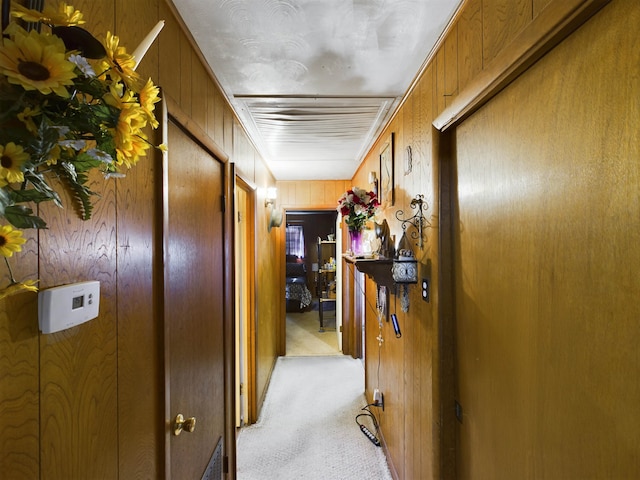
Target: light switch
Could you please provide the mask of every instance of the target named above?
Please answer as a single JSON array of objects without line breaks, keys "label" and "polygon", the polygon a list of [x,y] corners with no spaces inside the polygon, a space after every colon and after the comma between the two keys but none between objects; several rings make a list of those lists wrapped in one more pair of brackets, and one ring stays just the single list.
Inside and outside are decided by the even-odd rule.
[{"label": "light switch", "polygon": [[54,333],[86,322],[98,316],[99,312],[100,286],[100,281],[89,281],[56,287],[40,291],[38,295],[38,314],[40,330],[44,333]]}]

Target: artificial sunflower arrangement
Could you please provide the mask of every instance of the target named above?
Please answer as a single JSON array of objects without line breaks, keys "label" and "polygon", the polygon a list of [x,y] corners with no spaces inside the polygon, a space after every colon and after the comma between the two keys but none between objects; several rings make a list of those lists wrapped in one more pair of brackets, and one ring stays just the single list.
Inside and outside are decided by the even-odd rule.
[{"label": "artificial sunflower arrangement", "polygon": [[[0,46],[0,253],[9,268],[8,258],[20,250],[24,240],[21,229],[46,227],[46,222],[34,212],[33,206],[48,200],[62,207],[61,197],[51,185],[53,179],[69,191],[78,214],[85,220],[91,218],[93,193],[88,186],[90,170],[99,169],[107,177],[120,177],[153,147],[144,130],[148,126],[159,127],[153,111],[159,99],[159,90],[149,78],[146,82],[135,72],[138,60],[120,45],[118,37],[107,32],[102,42],[78,25],[84,24],[82,13],[66,3],[60,3],[57,8],[47,7],[42,12],[28,9],[14,3],[11,7],[11,20],[3,18],[3,36]],[[33,282],[17,283],[9,267],[11,285],[4,292],[13,293],[21,284],[28,290],[36,289]]]}]

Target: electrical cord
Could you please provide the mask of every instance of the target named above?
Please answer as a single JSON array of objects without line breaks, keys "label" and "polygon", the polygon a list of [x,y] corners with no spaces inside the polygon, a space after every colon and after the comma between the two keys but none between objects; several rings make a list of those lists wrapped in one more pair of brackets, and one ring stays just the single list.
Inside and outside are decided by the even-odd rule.
[{"label": "electrical cord", "polygon": [[[375,404],[369,404],[361,409],[367,412],[356,415],[355,420],[363,434],[376,446],[380,447],[381,445],[380,441],[378,437],[379,433],[379,424],[375,415],[369,408]],[[358,420],[362,417],[369,417],[373,425],[375,432],[375,434],[360,421]]]},{"label": "electrical cord", "polygon": [[[377,403],[371,403],[360,409],[366,412],[356,415],[355,420],[362,432],[375,446],[380,447],[381,443],[379,439],[380,432],[377,418],[370,408],[371,406],[380,407]],[[376,303],[375,307],[370,303],[364,290],[359,282],[355,282],[358,288],[362,294],[366,304],[375,312],[377,317],[379,330],[377,338],[378,344],[378,362],[376,376],[376,388],[379,384],[380,378],[381,356],[382,345],[384,341],[383,334],[383,320],[385,306],[379,297],[380,293],[379,288],[376,292]],[[374,433],[365,425],[359,420],[364,417],[369,417],[373,425]]]}]

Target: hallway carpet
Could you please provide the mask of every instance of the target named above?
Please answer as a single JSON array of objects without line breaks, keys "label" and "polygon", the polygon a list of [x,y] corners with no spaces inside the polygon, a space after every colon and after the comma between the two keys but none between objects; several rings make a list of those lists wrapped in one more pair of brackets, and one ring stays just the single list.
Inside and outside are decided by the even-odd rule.
[{"label": "hallway carpet", "polygon": [[[238,439],[237,458],[238,480],[392,480],[381,448],[374,446],[362,433],[355,422],[355,417],[366,404],[363,382],[363,369],[361,361],[345,356],[310,356],[306,357],[280,357],[276,363],[261,415],[257,423],[241,430]],[[371,424],[363,422],[371,429]]]}]

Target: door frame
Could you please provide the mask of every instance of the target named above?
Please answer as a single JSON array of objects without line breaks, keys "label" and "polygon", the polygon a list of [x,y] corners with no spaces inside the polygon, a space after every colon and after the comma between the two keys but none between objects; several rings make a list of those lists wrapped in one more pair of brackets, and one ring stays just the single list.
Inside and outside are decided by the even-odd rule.
[{"label": "door frame", "polygon": [[[278,346],[278,356],[286,356],[286,300],[285,296],[286,290],[286,220],[288,214],[298,211],[318,213],[319,214],[333,211],[332,209],[324,207],[283,207],[284,228],[279,228],[279,250],[280,254],[279,277],[279,283],[281,286],[280,304],[281,312],[279,325]],[[344,350],[343,335],[346,328],[352,328],[349,322],[345,328],[343,312],[343,296],[336,294],[336,330],[341,329],[341,332],[337,332],[339,347],[344,355],[348,354]],[[341,230],[336,229],[336,262],[342,264],[341,244],[343,236]],[[336,274],[336,279],[341,278],[343,269],[341,264],[338,272]],[[336,225],[339,226],[340,220],[340,214],[337,215]],[[342,286],[340,286],[340,292],[342,293]]]},{"label": "door frame", "polygon": [[[246,209],[246,245],[245,252],[236,252],[236,256],[245,255],[247,261],[244,273],[247,277],[244,284],[249,286],[248,292],[243,289],[236,292],[235,298],[241,295],[247,295],[247,320],[246,343],[243,356],[247,366],[246,388],[243,393],[246,397],[248,406],[246,413],[245,426],[257,422],[257,385],[256,372],[257,368],[256,361],[256,302],[257,276],[256,267],[257,263],[256,240],[256,187],[246,180],[237,172],[232,163],[234,184],[234,202],[239,188],[246,193],[247,202]],[[236,337],[235,342],[242,342],[242,339]],[[242,348],[235,354],[242,355]],[[234,390],[237,395],[237,384]],[[234,212],[238,209],[234,207]]]}]

